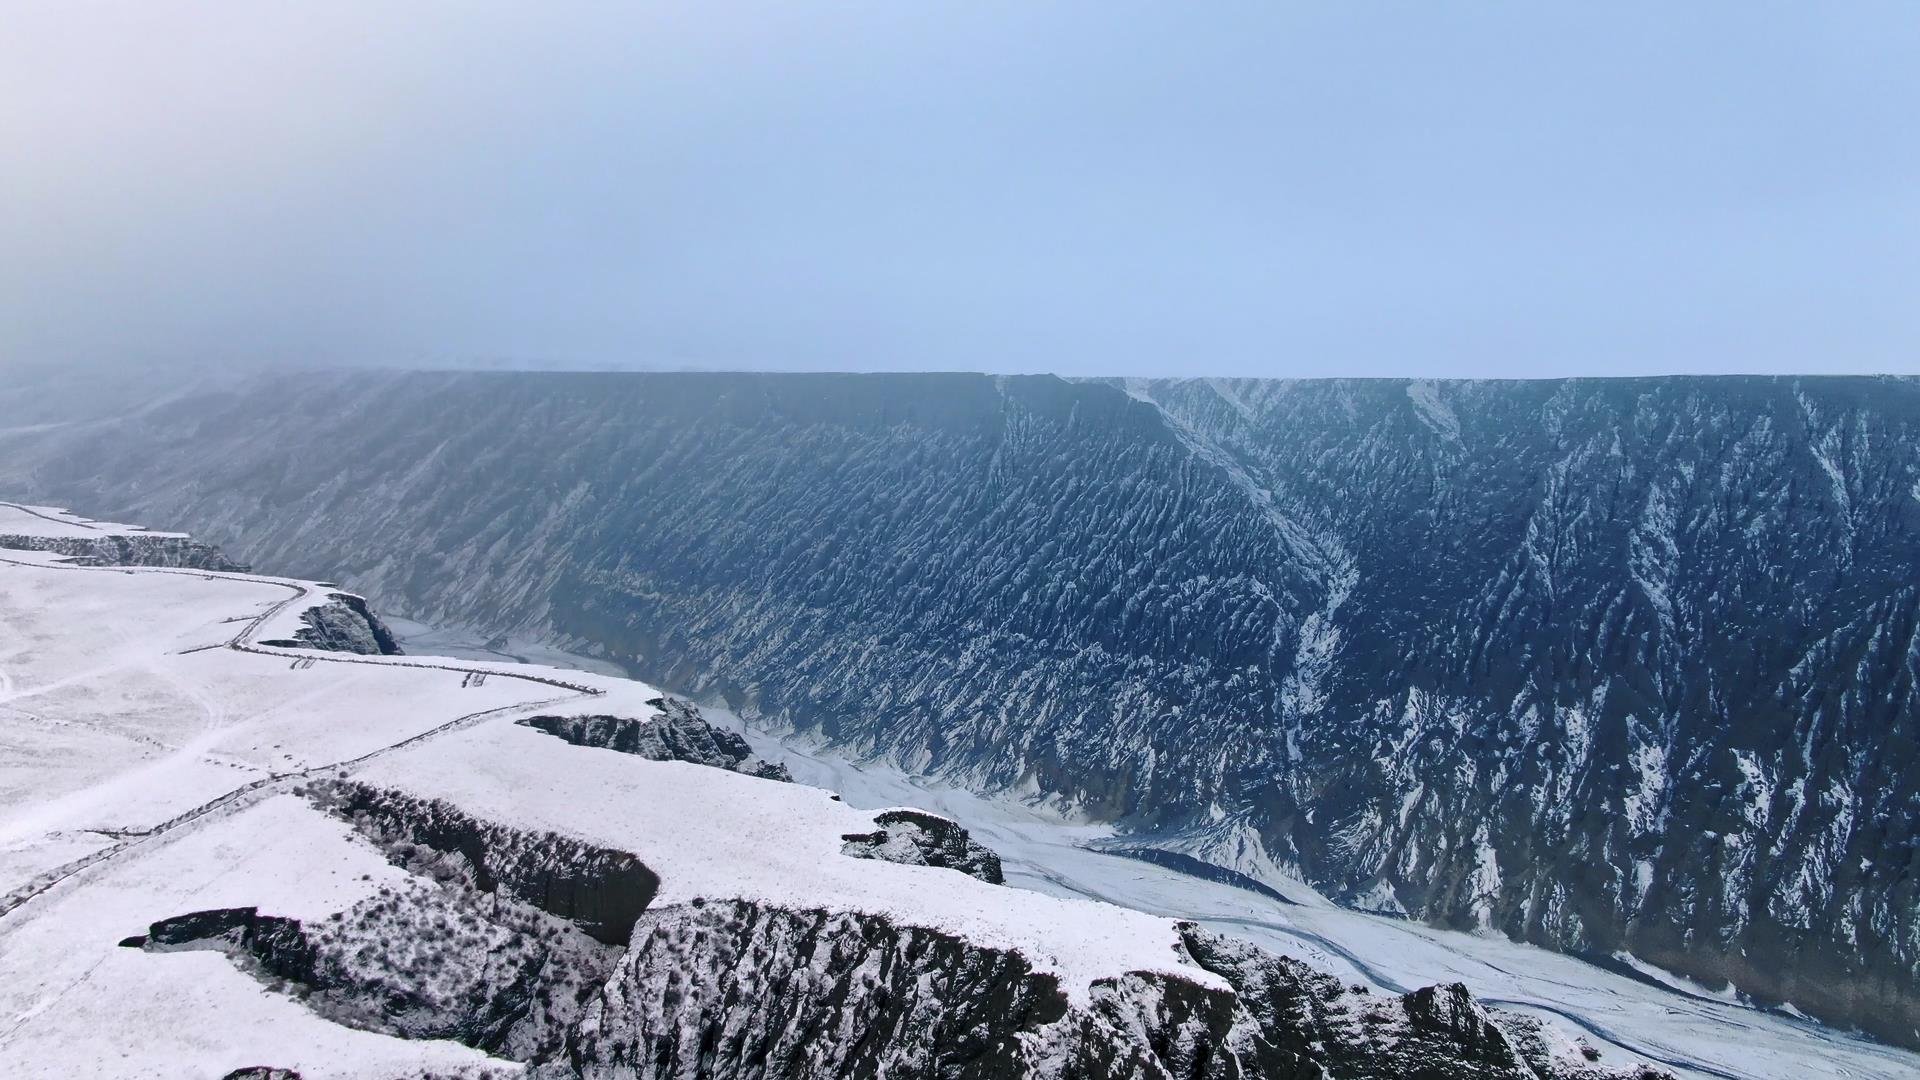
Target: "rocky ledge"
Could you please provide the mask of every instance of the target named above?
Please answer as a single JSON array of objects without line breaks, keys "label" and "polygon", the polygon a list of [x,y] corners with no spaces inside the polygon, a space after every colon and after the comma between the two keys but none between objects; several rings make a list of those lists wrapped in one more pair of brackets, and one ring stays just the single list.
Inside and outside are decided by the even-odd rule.
[{"label": "rocky ledge", "polygon": [[647,702],[658,710],[655,717],[639,718],[604,715],[572,716],[536,716],[519,721],[522,725],[551,734],[575,745],[607,749],[657,761],[679,761],[725,769],[757,777],[787,782],[793,779],[786,767],[754,758],[749,745],[741,735],[712,726],[691,703],[677,698],[660,697]]},{"label": "rocky ledge", "polygon": [[180,536],[137,534],[104,534],[97,536],[56,536],[0,535],[0,548],[54,552],[86,565],[166,567],[223,572],[248,572],[249,566],[229,560],[218,547]]},{"label": "rocky ledge", "polygon": [[874,817],[878,831],[844,835],[843,853],[856,858],[871,858],[911,865],[923,865],[954,869],[992,884],[1003,884],[1002,864],[997,854],[972,839],[966,829],[949,819],[918,810],[896,809],[882,812]]},{"label": "rocky ledge", "polygon": [[[1458,985],[1381,996],[1248,944],[1181,923],[1175,949],[1195,976],[1137,971],[1099,980],[1076,996],[1022,952],[986,947],[958,935],[859,912],[795,909],[736,897],[652,906],[659,879],[634,854],[479,820],[446,803],[353,782],[326,782],[307,791],[315,804],[345,820],[409,875],[327,918],[306,922],[235,907],[164,918],[121,944],[157,952],[208,948],[332,1022],[407,1038],[457,1040],[547,1080],[698,1076],[718,1080],[882,1075],[950,1080],[1141,1078],[1148,1080],[1623,1080],[1666,1076],[1644,1068],[1616,1069],[1548,1044],[1536,1021],[1493,1013]],[[949,821],[913,811],[889,811],[876,817],[880,832],[847,841],[991,879],[999,861]]]},{"label": "rocky ledge", "polygon": [[290,648],[305,648],[370,655],[400,655],[402,651],[397,640],[388,627],[374,614],[364,598],[347,592],[330,592],[324,603],[310,607],[300,614],[305,625],[291,638],[265,641],[261,644]]}]

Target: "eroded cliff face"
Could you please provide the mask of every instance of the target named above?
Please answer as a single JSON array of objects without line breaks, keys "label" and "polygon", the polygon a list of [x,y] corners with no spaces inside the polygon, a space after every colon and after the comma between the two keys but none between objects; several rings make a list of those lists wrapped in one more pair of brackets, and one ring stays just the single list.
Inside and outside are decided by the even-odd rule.
[{"label": "eroded cliff face", "polygon": [[1398,996],[1372,994],[1363,987],[1345,987],[1335,978],[1292,959],[1276,956],[1236,939],[1189,926],[1182,932],[1185,946],[1198,965],[1227,979],[1263,1042],[1309,1058],[1329,1076],[1365,1080],[1471,1080],[1480,1078],[1561,1077],[1571,1079],[1634,1076],[1652,1080],[1665,1074],[1649,1067],[1618,1070],[1585,1060],[1555,1057],[1540,1038],[1537,1023],[1484,1008],[1463,985],[1431,986]]},{"label": "eroded cliff face", "polygon": [[979,786],[1028,784],[1063,796],[1172,850],[1251,874],[1296,873],[1349,901],[1586,953],[1628,949],[1657,964],[1912,1043],[1920,1026],[1920,763],[1911,657],[1920,654],[1920,386],[1903,380],[1677,379],[1503,383],[1176,381],[1113,383],[966,376],[384,375],[311,375],[293,396],[246,382],[115,421],[92,420],[0,438],[14,491],[91,511],[186,523],[281,572],[335,573],[410,616],[532,636],[617,659],[651,681],[730,702]]},{"label": "eroded cliff face", "polygon": [[33,536],[0,534],[0,549],[47,551],[63,554],[85,565],[170,567],[225,572],[246,572],[249,567],[231,560],[217,547],[184,537],[159,535],[115,534],[90,537]]},{"label": "eroded cliff face", "polygon": [[880,1075],[961,1080],[1322,1080],[1465,1080],[1619,1080],[1632,1074],[1529,1048],[1524,1030],[1487,1012],[1460,986],[1380,998],[1243,943],[1184,926],[1174,949],[1193,963],[1194,978],[1137,971],[1099,980],[1076,995],[1020,952],[983,946],[957,934],[855,912],[799,909],[739,898],[652,905],[656,879],[635,854],[593,847],[568,837],[478,820],[447,804],[358,783],[329,781],[307,789],[314,804],[350,823],[407,875],[324,919],[301,921],[247,907],[188,912],[162,920],[120,944],[149,951],[217,950],[254,977],[334,1023],[405,1038],[455,1040],[546,1078],[819,1078]]},{"label": "eroded cliff face", "polygon": [[550,914],[577,923],[594,939],[613,945],[625,945],[633,922],[657,893],[660,879],[635,856],[550,834],[533,833],[475,819],[453,805],[348,781],[327,781],[311,788],[315,801],[345,819],[399,863],[436,878],[454,874],[482,893],[502,892]]},{"label": "eroded cliff face", "polygon": [[746,901],[719,901],[650,910],[635,929],[634,945],[576,1032],[566,1065],[578,1076],[615,1078],[650,1077],[914,1076],[977,1080],[989,1078],[1150,1078],[1154,1080],[1505,1080],[1660,1077],[1659,1071],[1616,1070],[1537,1052],[1529,1061],[1518,1039],[1461,987],[1434,988],[1387,999],[1345,987],[1292,961],[1193,929],[1186,934],[1201,966],[1225,976],[1232,989],[1211,988],[1180,978],[1138,973],[1096,983],[1085,1002],[1073,1006],[1051,977],[1035,973],[1024,958],[866,916],[769,908]]},{"label": "eroded cliff face", "polygon": [[309,648],[366,655],[400,655],[402,651],[396,638],[360,596],[342,592],[330,592],[323,603],[304,609],[300,615],[303,625],[294,638],[262,641],[261,644],[292,648]]},{"label": "eroded cliff face", "polygon": [[1051,977],[1036,975],[1018,955],[981,949],[944,934],[898,928],[873,917],[773,909],[734,900],[652,910],[635,929],[635,944],[581,1026],[568,1063],[581,1075],[595,1077],[739,1077],[891,1075],[999,1077],[1024,1075],[1022,1038],[1066,1017],[1067,999]]},{"label": "eroded cliff face", "polygon": [[678,761],[726,769],[767,779],[791,781],[791,773],[783,766],[755,759],[746,740],[736,733],[715,727],[703,718],[691,703],[675,698],[662,698],[648,702],[659,711],[651,717],[628,717],[607,715],[537,716],[518,721],[523,725],[543,731],[576,745],[607,749],[658,761]]}]

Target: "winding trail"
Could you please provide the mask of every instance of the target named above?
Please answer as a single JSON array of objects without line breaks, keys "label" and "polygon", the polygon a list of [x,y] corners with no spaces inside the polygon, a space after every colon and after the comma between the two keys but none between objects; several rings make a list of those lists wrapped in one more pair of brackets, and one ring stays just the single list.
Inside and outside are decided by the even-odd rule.
[{"label": "winding trail", "polygon": [[93,531],[101,531],[98,524],[76,518],[70,519],[53,516],[19,503],[0,501],[0,506],[16,510],[27,515],[67,527],[81,528]]},{"label": "winding trail", "polygon": [[[555,696],[463,714],[434,727],[349,759],[259,778],[191,808],[147,830],[115,832],[116,842],[44,873],[0,899],[0,919],[7,916],[58,885],[95,866],[219,812],[251,804],[278,789],[305,780],[335,776],[371,760],[500,716],[520,711],[546,708],[578,698],[604,695],[605,690],[555,677],[447,662],[427,662],[400,658],[259,645],[252,638],[273,619],[295,605],[317,606],[325,600],[313,600],[315,588],[306,583],[249,574],[166,567],[136,567],[22,560],[0,556],[0,564],[39,570],[103,573],[171,574],[271,585],[289,590],[290,595],[248,620],[221,647],[261,656],[319,662],[442,670],[465,673],[469,678],[493,676],[553,687],[567,692]],[[64,525],[95,528],[85,523],[62,521],[17,504],[0,502],[5,506]]]}]

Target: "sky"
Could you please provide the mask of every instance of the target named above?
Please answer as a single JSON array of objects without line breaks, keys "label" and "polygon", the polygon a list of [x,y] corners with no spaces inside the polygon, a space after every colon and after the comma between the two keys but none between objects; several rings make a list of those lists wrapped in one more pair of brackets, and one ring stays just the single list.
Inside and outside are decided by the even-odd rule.
[{"label": "sky", "polygon": [[1066,374],[1510,377],[1671,372],[1920,372],[1920,6],[1901,2],[1340,3],[927,0],[654,4],[0,0],[0,364],[109,362],[213,368],[273,363],[755,369],[1052,371]]}]

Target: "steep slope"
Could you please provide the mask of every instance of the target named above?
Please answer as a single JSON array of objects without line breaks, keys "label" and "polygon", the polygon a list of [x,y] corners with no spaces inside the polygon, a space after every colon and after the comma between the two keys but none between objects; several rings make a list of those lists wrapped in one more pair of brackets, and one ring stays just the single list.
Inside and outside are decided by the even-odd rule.
[{"label": "steep slope", "polygon": [[[1140,912],[1000,886],[981,873],[985,852],[951,821],[909,811],[863,812],[818,789],[736,771],[737,760],[662,760],[553,734],[605,730],[629,734],[635,747],[730,747],[695,711],[637,682],[528,666],[284,648],[258,641],[332,601],[325,585],[197,570],[89,566],[38,550],[0,557],[0,624],[20,630],[23,646],[5,654],[0,703],[21,722],[6,729],[40,767],[0,793],[8,896],[0,918],[0,1056],[10,1076],[591,1077],[1137,1077],[1161,1080],[1417,1076],[1565,1080],[1660,1075],[1641,1068],[1599,1070],[1448,988],[1350,1008],[1336,982],[1290,961]],[[105,761],[63,733],[75,727],[230,769],[190,791],[140,762]],[[854,857],[844,844],[910,825],[930,847]],[[194,725],[142,693],[158,679],[205,709]],[[16,854],[73,856],[30,879]],[[272,737],[276,766],[241,753]]]},{"label": "steep slope", "polygon": [[1041,377],[351,374],[222,385],[115,420],[89,416],[0,436],[5,486],[97,510],[191,525],[263,564],[343,578],[422,620],[541,640],[621,661],[643,676],[975,784],[1051,792],[1164,848],[1260,877],[1292,872],[1351,902],[1602,956],[1620,952],[1910,1043],[1920,1041],[1920,747],[1913,698],[1920,626],[1910,569],[1920,557],[1920,386],[1900,380],[1685,379],[1516,383],[1067,382]]}]

